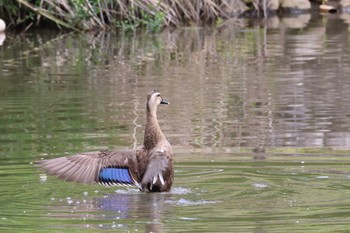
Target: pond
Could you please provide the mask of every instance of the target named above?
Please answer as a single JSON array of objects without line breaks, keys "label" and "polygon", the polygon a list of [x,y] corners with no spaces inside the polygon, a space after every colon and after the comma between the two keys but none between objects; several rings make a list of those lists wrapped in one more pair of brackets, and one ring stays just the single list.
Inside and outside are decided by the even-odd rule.
[{"label": "pond", "polygon": [[[0,230],[6,232],[94,232],[105,231],[128,232],[285,232],[331,232],[350,231],[350,162],[349,158],[350,144],[350,40],[349,25],[338,16],[322,16],[315,14],[298,24],[295,18],[279,19],[277,24],[254,22],[245,27],[234,24],[227,24],[220,28],[183,28],[165,31],[159,34],[102,32],[86,34],[68,33],[46,30],[34,30],[19,34],[8,32],[0,51]],[[163,131],[173,146],[175,153],[175,180],[172,192],[155,194],[141,193],[135,188],[107,187],[66,182],[45,174],[36,166],[36,161],[103,149],[132,148],[142,143],[145,120],[145,99],[148,91],[157,89],[172,104],[158,107],[158,117]]]}]

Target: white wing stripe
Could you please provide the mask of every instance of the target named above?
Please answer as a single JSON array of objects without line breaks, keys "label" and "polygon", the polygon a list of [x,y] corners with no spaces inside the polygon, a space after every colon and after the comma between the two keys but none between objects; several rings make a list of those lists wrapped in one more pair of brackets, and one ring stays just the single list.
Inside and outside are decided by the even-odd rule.
[{"label": "white wing stripe", "polygon": [[152,184],[155,184],[156,183],[158,179],[156,175],[155,177],[154,175]]},{"label": "white wing stripe", "polygon": [[162,185],[164,185],[165,184],[163,176],[161,173],[158,173],[158,175]]}]

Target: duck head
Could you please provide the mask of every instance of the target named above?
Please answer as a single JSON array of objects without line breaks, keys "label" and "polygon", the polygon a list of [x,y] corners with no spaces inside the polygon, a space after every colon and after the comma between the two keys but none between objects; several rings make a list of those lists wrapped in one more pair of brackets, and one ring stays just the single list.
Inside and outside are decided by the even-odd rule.
[{"label": "duck head", "polygon": [[150,92],[147,97],[147,110],[152,113],[155,113],[158,105],[161,104],[169,104],[169,102],[163,99],[161,95],[158,91],[154,90]]}]

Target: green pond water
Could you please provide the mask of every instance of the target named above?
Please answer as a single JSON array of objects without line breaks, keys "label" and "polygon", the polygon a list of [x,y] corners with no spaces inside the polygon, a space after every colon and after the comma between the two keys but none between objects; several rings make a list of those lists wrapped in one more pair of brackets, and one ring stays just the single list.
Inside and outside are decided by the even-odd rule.
[{"label": "green pond water", "polygon": [[[231,25],[219,29],[209,28],[186,28],[154,34],[141,33],[129,34],[102,33],[88,34],[60,33],[53,31],[30,31],[20,34],[8,32],[0,53],[0,231],[7,232],[252,232],[256,233],[275,232],[350,232],[350,78],[350,35],[347,24],[337,17],[314,16],[301,28],[295,28],[282,21],[274,29],[264,25],[241,28]],[[136,188],[107,187],[66,182],[45,174],[36,167],[36,161],[89,151],[108,149],[132,148],[142,143],[145,115],[145,99],[148,91],[158,89],[171,105],[158,107],[158,117],[163,131],[173,146],[175,154],[175,180],[172,192],[151,194],[139,192]]]}]

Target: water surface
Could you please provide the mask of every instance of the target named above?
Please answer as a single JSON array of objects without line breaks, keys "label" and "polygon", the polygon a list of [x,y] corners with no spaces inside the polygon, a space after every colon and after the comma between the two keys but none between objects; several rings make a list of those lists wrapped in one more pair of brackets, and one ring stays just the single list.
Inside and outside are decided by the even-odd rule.
[{"label": "water surface", "polygon": [[[284,18],[276,27],[256,25],[246,28],[231,25],[218,28],[184,28],[155,35],[146,33],[124,34],[107,33],[85,34],[61,33],[49,31],[31,31],[21,34],[8,33],[4,45],[0,47],[0,230],[7,232],[89,232],[107,231],[128,232],[286,232],[292,230],[296,232],[329,232],[350,230],[349,191],[350,108],[349,81],[350,62],[348,25],[338,17],[314,16],[310,21],[297,28]],[[153,194],[140,193],[136,188],[129,189],[68,183],[42,173],[34,164],[38,160],[70,155],[85,151],[134,147],[142,142],[144,125],[146,93],[154,89],[158,89],[171,104],[159,107],[158,115],[162,129],[171,142],[175,152],[175,182],[171,193]]]}]

